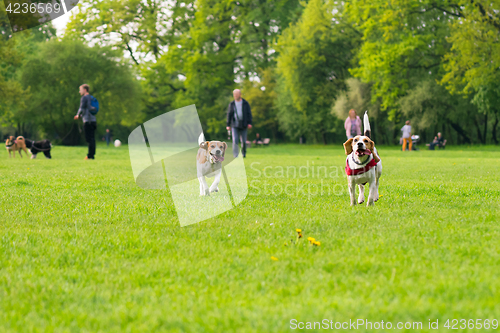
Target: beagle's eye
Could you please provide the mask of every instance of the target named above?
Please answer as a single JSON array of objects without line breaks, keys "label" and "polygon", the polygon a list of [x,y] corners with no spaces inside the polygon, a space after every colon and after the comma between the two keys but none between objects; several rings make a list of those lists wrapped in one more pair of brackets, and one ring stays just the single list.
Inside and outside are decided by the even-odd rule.
[{"label": "beagle's eye", "polygon": [[212,145],[211,144],[211,148],[214,148],[216,146]]},{"label": "beagle's eye", "polygon": [[368,142],[365,138],[364,142],[367,143]]},{"label": "beagle's eye", "polygon": [[358,139],[355,139],[354,142],[358,141]]}]

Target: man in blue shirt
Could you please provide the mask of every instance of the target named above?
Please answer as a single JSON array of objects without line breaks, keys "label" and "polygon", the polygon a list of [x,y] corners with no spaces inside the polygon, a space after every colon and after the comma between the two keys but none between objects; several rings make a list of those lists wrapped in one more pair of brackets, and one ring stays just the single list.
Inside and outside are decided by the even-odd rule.
[{"label": "man in blue shirt", "polygon": [[79,87],[79,92],[82,96],[80,106],[77,115],[74,116],[74,119],[82,118],[84,130],[85,138],[88,143],[88,153],[84,160],[94,159],[96,147],[95,139],[96,121],[96,116],[90,113],[91,103],[91,97],[89,93],[90,87],[86,84],[84,84]]}]

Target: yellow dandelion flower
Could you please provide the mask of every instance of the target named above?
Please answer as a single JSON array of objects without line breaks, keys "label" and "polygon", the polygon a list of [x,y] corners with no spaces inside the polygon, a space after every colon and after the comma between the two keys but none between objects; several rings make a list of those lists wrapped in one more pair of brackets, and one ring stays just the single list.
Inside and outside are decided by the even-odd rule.
[{"label": "yellow dandelion flower", "polygon": [[315,241],[315,239],[311,237],[308,237],[308,241],[313,242]]},{"label": "yellow dandelion flower", "polygon": [[296,229],[296,232],[301,233],[302,230],[300,229]]},{"label": "yellow dandelion flower", "polygon": [[320,246],[322,244],[318,241],[312,243],[316,246]]},{"label": "yellow dandelion flower", "polygon": [[303,237],[302,233],[299,232],[298,234],[298,238],[302,238]]},{"label": "yellow dandelion flower", "polygon": [[277,260],[279,259],[273,256],[270,258],[275,261],[279,261]]}]

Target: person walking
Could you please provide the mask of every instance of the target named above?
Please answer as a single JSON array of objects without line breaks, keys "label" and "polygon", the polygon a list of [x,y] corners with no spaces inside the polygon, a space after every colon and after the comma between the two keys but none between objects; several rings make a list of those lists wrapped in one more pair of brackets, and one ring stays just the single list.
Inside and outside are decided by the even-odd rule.
[{"label": "person walking", "polygon": [[234,89],[233,94],[234,100],[229,104],[227,112],[227,125],[226,129],[228,130],[232,129],[232,148],[234,158],[238,157],[238,140],[241,140],[242,146],[242,154],[245,159],[246,153],[247,129],[252,129],[252,115],[249,103],[241,97],[241,91],[238,89]]},{"label": "person walking", "polygon": [[361,135],[361,121],[360,117],[356,115],[356,110],[352,109],[349,111],[349,115],[345,122],[344,127],[345,127],[347,139],[349,139],[353,138],[358,135]]},{"label": "person walking", "polygon": [[88,143],[88,153],[84,160],[95,159],[96,144],[95,142],[96,116],[91,114],[90,110],[91,106],[91,95],[89,94],[90,88],[88,84],[84,84],[79,87],[79,92],[82,97],[81,98],[80,107],[77,113],[74,117],[74,119],[82,118],[84,130],[85,138]]},{"label": "person walking", "polygon": [[407,120],[404,126],[401,128],[403,141],[402,150],[405,151],[407,142],[409,142],[409,151],[412,151],[411,129],[411,127],[410,122],[411,121]]}]

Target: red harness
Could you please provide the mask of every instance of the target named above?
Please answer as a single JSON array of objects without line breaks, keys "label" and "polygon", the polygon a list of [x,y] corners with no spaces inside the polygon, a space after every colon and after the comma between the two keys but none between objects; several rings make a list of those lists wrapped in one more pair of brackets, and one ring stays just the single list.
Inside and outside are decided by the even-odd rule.
[{"label": "red harness", "polygon": [[349,166],[348,159],[346,159],[346,165],[345,169],[346,175],[350,176],[351,175],[357,175],[362,174],[367,172],[375,166],[377,165],[377,163],[373,157],[372,160],[366,165],[362,168],[358,169],[351,169]]}]

